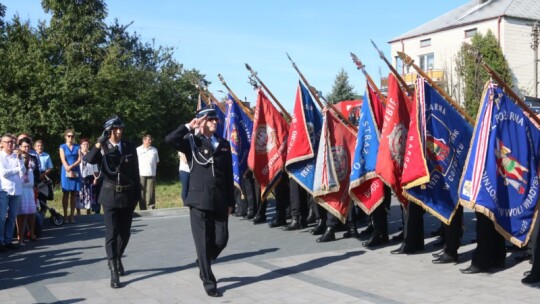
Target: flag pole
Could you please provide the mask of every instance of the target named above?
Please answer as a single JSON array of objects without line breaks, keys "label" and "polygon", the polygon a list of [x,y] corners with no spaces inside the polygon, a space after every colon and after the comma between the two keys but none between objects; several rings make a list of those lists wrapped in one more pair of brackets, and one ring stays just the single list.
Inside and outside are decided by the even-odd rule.
[{"label": "flag pole", "polygon": [[[313,87],[309,85],[309,84],[305,78],[296,65],[296,64],[289,55],[290,54],[286,53],[287,56],[291,62],[294,68],[295,69],[306,86],[319,105],[322,110],[324,107],[322,103],[319,98],[319,95]],[[328,103],[326,100],[326,105],[330,107],[338,116],[356,132],[358,131],[358,128],[346,117],[331,103]]]},{"label": "flag pole", "polygon": [[517,104],[529,115],[531,119],[535,121],[537,125],[537,127],[540,126],[540,119],[536,115],[524,102],[503,80],[499,74],[495,71],[487,64],[484,61],[481,57],[479,57],[480,63],[484,68],[490,75],[503,89],[503,91],[507,93],[513,99],[514,99]]},{"label": "flag pole", "polygon": [[351,52],[351,56],[353,61],[356,65],[357,69],[361,70],[370,85],[376,93],[380,100],[382,101],[385,106],[386,104],[386,99],[382,93],[372,79],[365,69],[365,66],[361,61],[355,54]]},{"label": "flag pole", "polygon": [[203,88],[208,94],[210,99],[209,104],[209,105],[213,103],[217,105],[223,113],[226,113],[226,109],[221,105],[214,95],[210,92],[206,86],[203,86]]},{"label": "flag pole", "polygon": [[227,88],[228,91],[232,96],[235,100],[235,101],[240,107],[247,116],[252,120],[253,120],[253,114],[250,109],[243,104],[241,100],[237,96],[230,88],[225,81],[222,75],[218,73],[218,77],[223,85]]},{"label": "flag pole", "polygon": [[391,71],[400,83],[401,85],[406,91],[409,96],[412,97],[414,93],[413,92],[408,86],[404,79],[402,77],[398,72],[385,57],[383,52],[379,50],[377,46],[374,42],[374,41],[370,39],[371,42],[373,46],[374,46],[378,53],[380,58],[385,62]]},{"label": "flag pole", "polygon": [[448,102],[472,125],[476,124],[475,123],[474,119],[468,115],[462,107],[455,101],[439,86],[419,67],[415,64],[413,59],[409,56],[403,52],[397,51],[398,55],[404,63],[408,65],[413,67],[422,77],[428,81],[431,86]]},{"label": "flag pole", "polygon": [[251,68],[249,64],[245,63],[245,65],[247,69],[251,74],[251,75],[264,89],[270,96],[278,106],[282,112],[286,117],[286,120],[289,121],[292,119],[290,115],[282,105],[272,93],[268,88],[260,79],[257,75],[257,72],[256,72]]}]

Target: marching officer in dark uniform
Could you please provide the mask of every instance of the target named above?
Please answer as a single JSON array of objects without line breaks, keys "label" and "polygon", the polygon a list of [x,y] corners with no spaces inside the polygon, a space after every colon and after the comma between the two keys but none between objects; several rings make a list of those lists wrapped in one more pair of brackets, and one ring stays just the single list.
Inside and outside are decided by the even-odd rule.
[{"label": "marching officer in dark uniform", "polygon": [[[228,241],[228,218],[235,205],[232,159],[230,144],[227,140],[215,135],[218,123],[218,117],[215,109],[203,109],[197,113],[195,118],[190,122],[181,126],[167,135],[165,141],[179,151],[184,153],[191,167],[189,187],[185,205],[190,207],[190,213],[191,227],[197,254],[196,263],[200,270],[199,274],[206,292],[208,296],[215,297],[220,296],[214,275],[211,268],[211,262],[215,260],[226,246]],[[193,134],[196,129],[200,130],[198,135]]]},{"label": "marching officer in dark uniform", "polygon": [[89,163],[99,165],[103,181],[98,201],[104,207],[105,237],[105,245],[108,262],[111,273],[111,288],[121,288],[119,277],[125,274],[121,258],[129,241],[133,212],[141,194],[136,147],[133,143],[122,139],[125,126],[119,117],[115,116],[105,122],[104,127],[105,129],[95,145],[86,156]]}]

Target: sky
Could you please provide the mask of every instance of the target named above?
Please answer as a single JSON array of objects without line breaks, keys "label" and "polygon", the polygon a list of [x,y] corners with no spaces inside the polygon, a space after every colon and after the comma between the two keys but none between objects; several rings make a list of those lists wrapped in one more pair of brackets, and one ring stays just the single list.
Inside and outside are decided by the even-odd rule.
[{"label": "sky", "polygon": [[[198,69],[211,83],[208,89],[220,100],[226,90],[216,75],[221,74],[234,93],[240,98],[249,101],[254,105],[256,93],[248,83],[249,73],[243,64],[248,63],[278,100],[290,113],[293,109],[299,77],[286,55],[290,55],[311,86],[315,87],[326,96],[331,92],[336,75],[343,69],[347,72],[350,84],[354,86],[356,92],[363,95],[365,87],[365,79],[361,71],[357,70],[350,57],[350,52],[355,53],[366,66],[366,70],[378,85],[381,76],[387,76],[389,71],[371,44],[371,38],[391,61],[388,41],[439,16],[472,0],[418,0],[402,1],[398,0],[380,1],[350,0],[274,0],[270,1],[258,0],[205,0],[107,0],[108,14],[106,23],[111,24],[115,18],[122,24],[134,23],[127,30],[138,33],[143,41],[174,48],[174,58],[188,69]],[[35,26],[38,20],[48,20],[49,16],[43,12],[40,0],[0,0],[7,7],[6,20],[11,20],[16,13],[24,20],[30,20]]]}]

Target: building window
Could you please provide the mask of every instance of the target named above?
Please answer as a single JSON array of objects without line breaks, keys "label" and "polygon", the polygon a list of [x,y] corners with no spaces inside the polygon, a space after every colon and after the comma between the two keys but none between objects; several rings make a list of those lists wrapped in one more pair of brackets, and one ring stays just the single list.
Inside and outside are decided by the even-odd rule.
[{"label": "building window", "polygon": [[434,69],[434,53],[430,53],[428,54],[420,55],[419,58],[419,66],[422,70],[426,71]]},{"label": "building window", "polygon": [[420,47],[427,47],[431,46],[431,38],[428,39],[420,40]]},{"label": "building window", "polygon": [[465,30],[464,35],[465,33],[465,38],[471,38],[475,35],[477,34],[477,28],[472,28],[474,29]]}]

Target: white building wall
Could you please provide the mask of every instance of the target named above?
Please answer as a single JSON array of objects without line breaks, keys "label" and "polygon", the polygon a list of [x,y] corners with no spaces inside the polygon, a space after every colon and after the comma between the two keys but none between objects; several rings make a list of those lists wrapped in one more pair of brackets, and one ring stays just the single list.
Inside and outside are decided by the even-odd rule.
[{"label": "white building wall", "polygon": [[524,95],[532,96],[534,93],[534,52],[531,46],[532,39],[531,35],[533,22],[515,19],[505,19],[503,23],[504,34],[500,42],[503,52],[513,74],[513,81],[514,89],[516,89]]},{"label": "white building wall", "polygon": [[[433,69],[445,71],[448,93],[455,99],[462,102],[461,88],[455,70],[455,57],[464,42],[470,43],[471,38],[465,38],[465,31],[476,28],[478,33],[484,35],[490,30],[500,41],[503,52],[514,75],[514,89],[519,88],[523,94],[533,95],[533,52],[530,46],[531,22],[505,18],[501,20],[493,19],[470,25],[455,28],[444,31],[397,41],[391,43],[391,52],[394,65],[402,74],[413,73],[412,67],[409,71],[397,61],[397,52],[402,51],[409,55],[419,66],[419,56],[430,53],[434,53],[434,64]],[[425,47],[420,47],[420,41],[431,38],[431,46]]]}]

